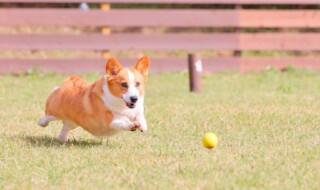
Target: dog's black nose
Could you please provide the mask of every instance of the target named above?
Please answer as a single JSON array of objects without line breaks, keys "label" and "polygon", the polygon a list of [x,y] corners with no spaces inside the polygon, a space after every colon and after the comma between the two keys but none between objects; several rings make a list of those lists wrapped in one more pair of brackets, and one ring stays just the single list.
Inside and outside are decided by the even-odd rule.
[{"label": "dog's black nose", "polygon": [[136,101],[137,103],[138,97],[136,96],[131,96],[130,98],[131,102],[135,103]]}]

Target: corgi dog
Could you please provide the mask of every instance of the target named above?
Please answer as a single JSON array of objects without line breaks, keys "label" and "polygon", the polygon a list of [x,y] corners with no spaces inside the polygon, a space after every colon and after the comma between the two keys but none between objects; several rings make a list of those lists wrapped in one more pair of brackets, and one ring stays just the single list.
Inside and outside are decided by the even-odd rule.
[{"label": "corgi dog", "polygon": [[59,120],[63,121],[63,127],[57,139],[64,142],[68,139],[68,133],[73,129],[80,127],[95,136],[110,136],[122,130],[131,131],[139,130],[143,132],[147,131],[147,123],[144,114],[144,101],[145,87],[149,71],[150,62],[149,58],[145,56],[140,59],[133,68],[125,68],[120,64],[118,60],[112,57],[106,62],[106,72],[105,76],[91,84],[77,76],[72,76],[66,79],[60,87],[55,87],[46,100],[46,104],[45,115],[38,122],[38,126],[47,127],[50,121]]}]

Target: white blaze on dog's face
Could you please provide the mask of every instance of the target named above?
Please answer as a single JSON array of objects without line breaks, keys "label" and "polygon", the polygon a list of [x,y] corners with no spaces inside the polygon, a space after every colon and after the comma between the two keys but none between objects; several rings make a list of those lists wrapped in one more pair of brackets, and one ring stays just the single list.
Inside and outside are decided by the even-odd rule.
[{"label": "white blaze on dog's face", "polygon": [[123,68],[119,62],[114,58],[110,58],[107,63],[106,68],[106,72],[108,77],[107,84],[112,95],[116,97],[121,98],[125,104],[129,108],[135,108],[135,107],[144,94],[144,89],[148,74],[149,69],[150,61],[148,57],[142,57],[133,68]]}]

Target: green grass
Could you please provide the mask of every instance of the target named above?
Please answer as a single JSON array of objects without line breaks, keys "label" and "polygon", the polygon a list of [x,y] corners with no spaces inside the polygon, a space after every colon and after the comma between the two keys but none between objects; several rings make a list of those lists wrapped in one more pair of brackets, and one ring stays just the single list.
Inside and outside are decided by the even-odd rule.
[{"label": "green grass", "polygon": [[[145,107],[149,129],[148,133],[132,132],[123,132],[108,139],[97,139],[81,129],[72,131],[70,141],[64,144],[59,143],[56,138],[61,128],[60,122],[54,122],[44,129],[36,125],[38,118],[43,114],[44,100],[53,87],[59,84],[65,76],[49,74],[36,74],[30,71],[30,75],[17,77],[9,75],[0,77],[0,189],[319,189],[320,182],[320,74],[316,72],[290,70],[284,74],[272,70],[257,74],[246,74],[226,73],[203,76],[203,92],[199,94],[188,93],[188,78],[187,73],[151,75],[148,86]],[[219,144],[217,148],[209,150],[202,147],[201,140],[203,133],[214,131],[219,136]],[[83,76],[91,82],[97,78],[97,73]]]}]

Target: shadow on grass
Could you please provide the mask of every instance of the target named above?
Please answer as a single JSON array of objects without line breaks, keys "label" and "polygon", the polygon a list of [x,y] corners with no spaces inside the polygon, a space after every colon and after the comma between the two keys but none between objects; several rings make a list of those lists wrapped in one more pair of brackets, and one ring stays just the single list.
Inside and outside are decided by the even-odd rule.
[{"label": "shadow on grass", "polygon": [[103,141],[101,140],[77,140],[73,139],[69,140],[66,142],[60,142],[57,138],[53,137],[45,136],[19,136],[18,138],[24,141],[33,146],[44,147],[75,147],[73,146],[86,147],[99,146],[103,144]]}]

